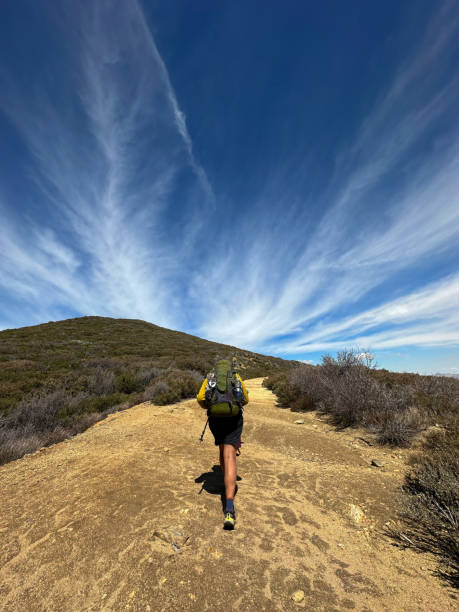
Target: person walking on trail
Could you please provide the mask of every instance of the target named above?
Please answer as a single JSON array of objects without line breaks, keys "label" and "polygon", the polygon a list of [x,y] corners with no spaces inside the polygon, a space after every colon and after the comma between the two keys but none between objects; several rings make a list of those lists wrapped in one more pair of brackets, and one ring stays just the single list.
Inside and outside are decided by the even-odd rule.
[{"label": "person walking on trail", "polygon": [[236,520],[234,501],[237,474],[236,463],[236,456],[240,454],[241,438],[243,426],[243,406],[247,404],[249,400],[247,390],[240,376],[236,371],[236,359],[222,360],[218,361],[213,371],[209,373],[204,380],[197,396],[197,400],[201,407],[207,409],[208,424],[215,440],[215,445],[219,446],[219,461],[224,478],[226,503],[225,507],[224,528],[229,530],[234,529]]}]

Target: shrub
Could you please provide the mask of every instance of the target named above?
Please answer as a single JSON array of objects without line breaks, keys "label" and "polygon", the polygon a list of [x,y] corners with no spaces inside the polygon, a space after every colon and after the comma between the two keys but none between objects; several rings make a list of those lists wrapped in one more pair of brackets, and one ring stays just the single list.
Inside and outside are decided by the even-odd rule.
[{"label": "shrub", "polygon": [[194,370],[186,370],[185,373],[188,376],[193,379],[193,380],[198,386],[198,391],[207,373],[203,375],[202,376],[201,372]]},{"label": "shrub", "polygon": [[306,397],[306,402],[314,407],[319,407],[321,403],[330,395],[329,385],[326,378],[322,375],[319,368],[305,365],[292,370],[288,378],[289,383],[295,388],[297,397]]},{"label": "shrub", "polygon": [[116,380],[115,375],[112,371],[108,370],[98,367],[90,378],[88,382],[88,390],[90,394],[99,395],[103,395],[110,394],[114,392],[116,387]]},{"label": "shrub", "polygon": [[[381,410],[380,417],[380,423],[376,429],[377,439],[380,444],[387,444],[397,446],[407,446],[412,442],[413,438],[425,428],[425,422],[417,408],[413,406],[407,406],[404,410],[396,411],[391,409]],[[370,431],[375,428],[369,427]]]},{"label": "shrub", "polygon": [[284,381],[279,381],[275,386],[273,390],[277,396],[278,400],[278,405],[281,407],[289,407],[295,400],[298,396],[294,387],[289,384],[288,380]]},{"label": "shrub", "polygon": [[459,380],[457,379],[439,376],[418,376],[414,381],[412,385],[417,394],[417,403],[427,415],[430,420],[434,420],[442,422],[447,422],[456,415],[459,408]]},{"label": "shrub", "polygon": [[0,398],[0,415],[4,414],[8,414],[11,411],[13,403],[11,399],[4,398]]},{"label": "shrub", "polygon": [[26,454],[34,452],[43,446],[43,436],[37,433],[33,434],[22,428],[13,429],[9,428],[0,428],[0,465],[18,459]]},{"label": "shrub", "polygon": [[186,398],[193,397],[197,394],[203,381],[203,377],[199,372],[193,371],[184,371],[169,370],[161,380],[157,380],[146,388],[143,397],[145,401],[152,401],[157,404],[162,405],[176,402]]},{"label": "shrub", "polygon": [[72,406],[70,402],[63,411],[59,415],[61,420],[65,420],[66,424],[70,425],[77,419],[81,418],[81,415],[101,412],[125,401],[127,397],[126,394],[118,393],[113,393],[113,394],[102,396],[91,396],[83,397],[80,402],[75,401]]},{"label": "shrub", "polygon": [[314,405],[312,401],[308,396],[304,395],[300,395],[297,399],[294,400],[290,403],[290,407],[293,412],[308,412],[314,410]]},{"label": "shrub", "polygon": [[197,357],[184,357],[175,359],[175,367],[180,370],[195,371],[201,376],[201,380],[209,371],[214,365],[213,361],[204,359]]},{"label": "shrub", "polygon": [[[82,365],[85,367],[96,369],[100,368],[103,369],[107,369],[114,370],[119,368],[124,364],[118,359],[112,359],[101,357],[101,358],[85,360]],[[101,347],[102,350],[105,347]]]},{"label": "shrub", "polygon": [[153,380],[160,376],[163,371],[156,367],[151,367],[149,368],[144,368],[138,371],[135,376],[137,382],[139,386],[143,389]]},{"label": "shrub", "polygon": [[70,431],[71,431],[72,435],[78,434],[83,432],[97,422],[106,416],[107,412],[102,413],[98,412],[94,412],[89,414],[84,414],[77,420],[73,424]]},{"label": "shrub", "polygon": [[24,398],[19,404],[14,412],[9,419],[9,424],[11,428],[20,428],[25,426],[29,427],[35,432],[39,432],[53,429],[57,420],[57,416],[59,411],[69,398],[67,393],[62,389],[49,393],[37,394]]},{"label": "shrub", "polygon": [[457,419],[447,430],[431,432],[423,446],[423,451],[412,459],[413,470],[407,475],[402,495],[402,516],[405,522],[404,531],[393,531],[392,535],[405,545],[408,543],[423,551],[427,551],[434,554],[441,559],[445,569],[445,573],[456,587],[459,587],[459,456],[457,450],[459,446],[459,426]]},{"label": "shrub", "polygon": [[382,385],[373,381],[375,394],[368,406],[367,410],[363,409],[359,422],[365,427],[377,435],[378,443],[402,446],[408,445],[412,440],[425,426],[424,420],[421,416],[420,412],[413,404],[413,393],[411,388],[407,387]]},{"label": "shrub", "polygon": [[375,375],[373,355],[350,350],[338,352],[336,358],[329,355],[324,355],[320,366],[302,365],[291,370],[288,374],[276,374],[267,378],[263,383],[277,395],[280,406],[288,406],[297,411],[307,411],[315,408],[330,416],[334,424],[341,427],[363,426],[376,434],[379,442],[383,444],[407,445],[415,435],[425,427],[425,419],[419,410],[414,407],[414,390],[409,386],[397,385],[385,378],[379,379]]},{"label": "shrub", "polygon": [[162,381],[158,381],[149,386],[145,389],[144,396],[145,401],[154,401],[158,398],[170,392],[170,387],[166,382]]},{"label": "shrub", "polygon": [[296,397],[305,397],[303,404],[309,408],[315,407],[331,415],[336,425],[343,426],[352,426],[361,422],[364,413],[376,405],[378,397],[379,386],[371,377],[368,372],[369,366],[351,351],[342,351],[335,359],[327,355],[323,357],[322,365],[318,367],[302,366],[292,371],[289,377],[289,382],[296,392]]},{"label": "shrub", "polygon": [[182,398],[194,397],[198,392],[203,381],[203,377],[197,372],[190,371],[182,372],[179,371],[174,373],[173,377],[169,376],[168,381],[171,387],[179,390],[180,396]]},{"label": "shrub", "polygon": [[116,384],[116,390],[120,393],[130,394],[136,391],[140,390],[140,386],[139,381],[133,373],[129,371],[124,371],[117,377]]},{"label": "shrub", "polygon": [[287,382],[287,375],[286,371],[281,373],[275,373],[271,374],[263,379],[262,386],[274,392],[277,385],[283,382]]},{"label": "shrub", "polygon": [[71,432],[67,429],[61,426],[57,426],[51,431],[45,433],[47,434],[43,437],[42,446],[50,446],[57,443],[69,438],[71,436]]},{"label": "shrub", "polygon": [[311,410],[311,403],[309,399],[298,386],[298,372],[300,369],[299,367],[289,374],[286,372],[276,373],[269,376],[264,379],[262,385],[270,390],[277,396],[278,402],[278,406],[283,408],[290,407],[297,411]]}]

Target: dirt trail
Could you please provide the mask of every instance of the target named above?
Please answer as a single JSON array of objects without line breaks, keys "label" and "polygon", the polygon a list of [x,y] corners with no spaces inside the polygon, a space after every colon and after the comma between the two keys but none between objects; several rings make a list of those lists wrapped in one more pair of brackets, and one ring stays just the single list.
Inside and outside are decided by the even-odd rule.
[{"label": "dirt trail", "polygon": [[[72,610],[204,610],[227,609],[250,610],[379,611],[444,611],[457,609],[451,593],[431,572],[436,566],[431,558],[393,547],[381,533],[384,523],[394,518],[394,492],[404,473],[406,453],[393,453],[366,445],[356,432],[336,432],[313,414],[300,415],[275,407],[275,397],[256,379],[248,382],[251,402],[247,408],[243,450],[238,467],[240,479],[236,505],[238,520],[235,532],[222,531],[221,476],[215,468],[217,454],[209,432],[202,445],[197,441],[206,418],[194,400],[160,408],[146,403],[109,417],[77,437],[0,468],[0,537],[0,608],[5,611]],[[370,466],[372,457],[385,461],[383,469]],[[291,597],[298,590],[304,591],[304,599],[296,604]],[[301,417],[305,424],[293,423]]]}]

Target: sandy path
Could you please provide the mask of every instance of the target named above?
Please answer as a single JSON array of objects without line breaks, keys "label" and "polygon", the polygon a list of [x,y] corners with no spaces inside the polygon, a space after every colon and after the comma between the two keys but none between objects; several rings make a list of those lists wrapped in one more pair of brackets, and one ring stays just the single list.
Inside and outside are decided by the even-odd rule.
[{"label": "sandy path", "polygon": [[[205,418],[194,400],[162,408],[144,404],[109,417],[81,435],[0,468],[0,538],[0,608],[5,611],[72,610],[271,610],[358,611],[401,610],[444,611],[457,609],[451,593],[432,573],[435,565],[431,558],[395,548],[379,533],[383,524],[394,517],[393,494],[404,472],[404,455],[368,447],[355,432],[336,433],[313,414],[302,416],[275,407],[274,397],[257,379],[248,382],[251,401],[246,410],[245,442],[239,464],[238,523],[235,532],[223,532],[220,496],[221,476],[214,469],[216,454],[209,432],[201,445],[198,440]],[[356,523],[350,516],[352,504],[365,513]],[[297,604],[290,598],[296,590],[304,591],[304,600]],[[373,456],[386,462],[382,469],[370,466]],[[305,419],[302,425],[293,424],[297,418]]]}]

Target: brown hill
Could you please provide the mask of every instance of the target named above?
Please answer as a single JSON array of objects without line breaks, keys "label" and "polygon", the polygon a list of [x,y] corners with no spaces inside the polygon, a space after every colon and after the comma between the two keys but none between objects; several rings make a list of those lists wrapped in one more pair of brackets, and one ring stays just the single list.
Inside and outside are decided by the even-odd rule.
[{"label": "brown hill", "polygon": [[[134,373],[146,368],[194,370],[204,375],[219,357],[234,356],[238,359],[243,377],[262,376],[295,363],[199,338],[189,334],[164,328],[141,320],[117,319],[102,317],[82,317],[0,332],[0,414],[10,412],[27,393],[42,389],[55,389],[63,385],[70,391],[80,391],[86,389],[85,385],[95,369],[110,369],[119,377],[127,371]],[[117,390],[123,392],[130,390],[125,386],[118,384]]]},{"label": "brown hill", "polygon": [[205,340],[188,334],[163,328],[144,321],[95,317],[85,317],[0,332],[0,464],[16,459],[41,447],[53,444],[83,431],[89,426],[110,414],[147,400],[153,400],[157,404],[167,404],[195,396],[205,375],[219,357],[236,357],[242,377],[248,378],[280,371],[296,363]]}]

